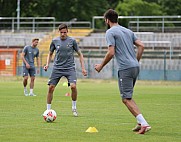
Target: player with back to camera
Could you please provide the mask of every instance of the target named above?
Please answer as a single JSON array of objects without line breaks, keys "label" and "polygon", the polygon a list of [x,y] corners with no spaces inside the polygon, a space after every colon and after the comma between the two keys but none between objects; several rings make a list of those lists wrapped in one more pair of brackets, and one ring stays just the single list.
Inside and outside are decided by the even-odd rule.
[{"label": "player with back to camera", "polygon": [[[37,47],[39,40],[38,38],[34,38],[33,40],[32,38],[32,42],[31,46],[25,46],[23,50],[21,55],[23,62],[23,76],[24,80],[23,78],[24,94],[26,96],[36,96],[33,92],[35,76],[36,72],[34,61],[35,56],[36,57],[37,65],[37,74],[39,74],[40,61],[39,56],[39,49]],[[30,92],[29,95],[26,87],[28,82],[28,73],[30,76],[30,80],[31,78],[30,85]]]},{"label": "player with back to camera", "polygon": [[[133,95],[133,91],[136,80],[139,73],[139,60],[141,59],[143,51],[144,51],[144,46],[142,42],[138,39],[132,31],[126,28],[119,25],[118,22],[118,14],[115,10],[110,9],[104,13],[104,18],[106,25],[107,23],[108,29],[106,32],[106,39],[108,47],[108,50],[101,64],[95,64],[95,71],[100,72],[103,68],[113,57],[115,55],[117,61],[118,69],[118,82],[120,93],[122,98],[122,102],[125,104],[128,109],[135,117],[137,121],[137,123],[136,127],[131,130],[135,131],[139,134],[143,134],[151,129],[151,127],[144,118],[135,102],[132,97]],[[137,48],[137,55],[134,48],[134,44]]]},{"label": "player with back to camera", "polygon": [[51,109],[51,105],[53,97],[53,93],[55,88],[59,81],[63,76],[67,78],[69,84],[71,89],[72,105],[72,111],[74,116],[78,116],[76,104],[77,100],[77,89],[76,84],[77,80],[75,68],[74,57],[74,52],[75,50],[79,57],[82,70],[82,74],[85,76],[87,75],[87,71],[85,69],[84,64],[84,60],[83,55],[77,44],[75,39],[73,38],[68,36],[68,28],[66,24],[60,24],[59,27],[60,37],[54,38],[51,43],[50,46],[49,53],[47,57],[47,62],[43,69],[46,71],[48,69],[50,61],[51,61],[54,50],[56,52],[54,60],[53,69],[50,77],[48,83],[49,87],[47,97],[47,110]]}]

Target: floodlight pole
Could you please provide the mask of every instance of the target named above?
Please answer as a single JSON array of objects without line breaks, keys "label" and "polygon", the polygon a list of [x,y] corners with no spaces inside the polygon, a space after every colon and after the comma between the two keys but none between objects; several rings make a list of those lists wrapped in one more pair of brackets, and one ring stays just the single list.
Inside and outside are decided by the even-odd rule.
[{"label": "floodlight pole", "polygon": [[20,27],[20,0],[17,0],[17,11],[16,9],[17,13],[17,31],[19,31]]}]

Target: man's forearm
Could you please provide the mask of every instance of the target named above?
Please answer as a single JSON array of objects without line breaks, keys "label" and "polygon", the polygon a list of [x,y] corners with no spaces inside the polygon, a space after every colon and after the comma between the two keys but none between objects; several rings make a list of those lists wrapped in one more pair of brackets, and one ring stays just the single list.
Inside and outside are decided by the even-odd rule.
[{"label": "man's forearm", "polygon": [[103,60],[101,64],[102,68],[112,59],[114,55],[112,54],[108,51]]},{"label": "man's forearm", "polygon": [[47,58],[47,62],[46,65],[48,66],[52,57],[52,54],[48,54]]},{"label": "man's forearm", "polygon": [[140,46],[138,46],[137,55],[137,59],[139,62],[141,58],[144,50],[144,47]]}]

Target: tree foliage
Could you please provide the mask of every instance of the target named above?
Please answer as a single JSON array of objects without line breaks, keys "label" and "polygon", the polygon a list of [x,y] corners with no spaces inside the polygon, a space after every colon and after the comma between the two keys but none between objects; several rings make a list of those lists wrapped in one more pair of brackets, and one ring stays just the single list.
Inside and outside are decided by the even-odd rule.
[{"label": "tree foliage", "polygon": [[[73,18],[77,18],[78,21],[91,21],[92,17],[98,15],[103,15],[106,10],[110,8],[115,9],[117,10],[120,15],[132,16],[131,15],[137,16],[146,15],[144,16],[153,15],[181,15],[181,1],[179,0],[103,0],[85,0],[87,1],[79,0],[21,0],[20,3],[20,10],[21,8],[20,15],[22,17],[55,17],[57,21],[68,21],[72,19]],[[3,17],[16,17],[17,13],[16,8],[17,10],[17,0],[0,0],[0,16]]]},{"label": "tree foliage", "polygon": [[151,2],[149,3],[145,1],[141,0],[124,0],[123,2],[119,2],[119,3],[116,8],[116,9],[120,15],[127,16],[143,16],[160,15],[164,15],[164,14],[161,10],[161,6],[155,3],[156,2]]},{"label": "tree foliage", "polygon": [[161,6],[162,4],[162,10],[166,13],[168,14],[166,15],[181,15],[181,0],[160,0],[159,3]]},{"label": "tree foliage", "polygon": [[[106,2],[102,2],[102,0],[95,0],[97,1],[88,0],[84,1],[80,0],[30,0],[21,0],[20,6],[21,8],[20,14],[21,12],[21,17],[55,17],[59,21],[67,21],[73,18],[77,18],[79,20],[91,20],[92,16],[97,15],[102,15],[109,6],[110,5]],[[16,14],[17,2],[14,0],[0,0],[0,6],[1,10],[0,12],[0,16],[7,17],[16,17],[17,12]]]},{"label": "tree foliage", "polygon": [[0,12],[0,16],[3,17],[12,17],[16,16],[16,8],[17,2],[14,0],[15,1],[9,0],[0,0],[0,10],[1,8]]}]

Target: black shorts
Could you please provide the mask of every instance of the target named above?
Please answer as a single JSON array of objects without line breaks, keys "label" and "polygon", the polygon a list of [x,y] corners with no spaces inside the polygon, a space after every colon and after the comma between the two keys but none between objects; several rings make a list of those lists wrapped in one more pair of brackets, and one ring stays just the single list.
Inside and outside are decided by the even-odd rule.
[{"label": "black shorts", "polygon": [[130,98],[128,99],[132,98],[133,93],[133,89],[139,73],[139,67],[134,67],[132,68],[131,68],[123,70],[118,71],[118,83],[121,97],[124,99],[126,98]]}]

